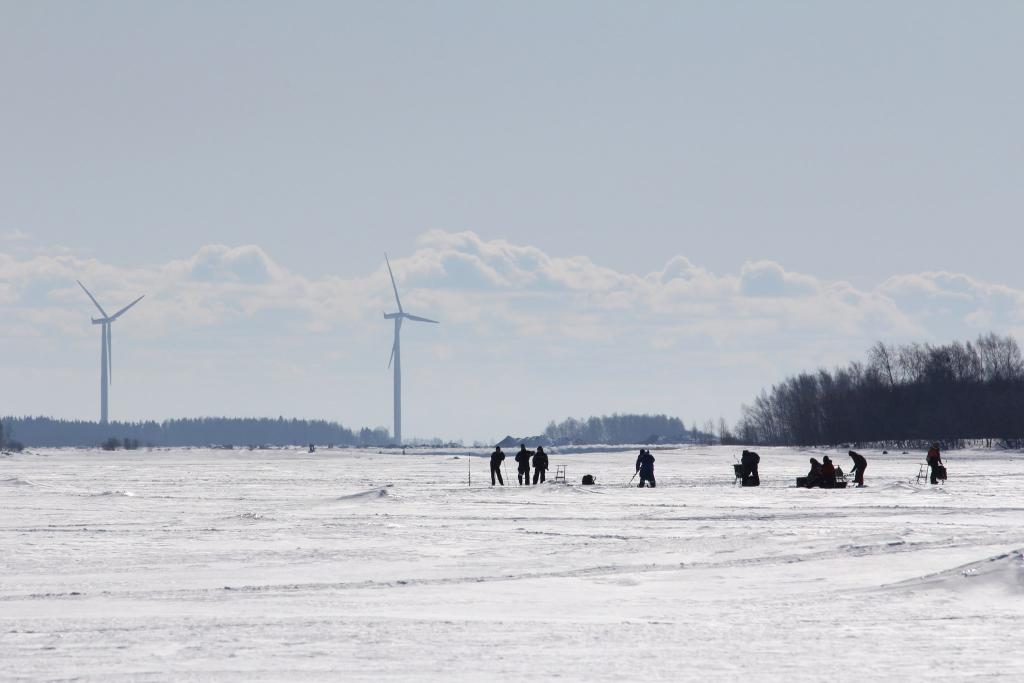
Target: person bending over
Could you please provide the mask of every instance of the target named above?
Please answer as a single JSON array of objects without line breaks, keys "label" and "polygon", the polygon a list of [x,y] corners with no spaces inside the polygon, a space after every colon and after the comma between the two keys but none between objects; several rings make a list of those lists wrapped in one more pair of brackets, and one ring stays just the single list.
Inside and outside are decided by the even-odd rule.
[{"label": "person bending over", "polygon": [[858,487],[864,487],[864,474],[867,464],[866,459],[860,454],[852,450],[847,452],[855,464],[852,471],[854,475],[854,481]]},{"label": "person bending over", "polygon": [[654,474],[654,465],[655,459],[647,449],[641,449],[636,462],[636,471],[639,475],[640,479],[639,488],[643,488],[646,481],[650,488],[654,488],[656,485]]},{"label": "person bending over", "polygon": [[743,450],[741,455],[742,475],[742,486],[759,486],[759,482],[758,465],[760,458],[756,452]]}]

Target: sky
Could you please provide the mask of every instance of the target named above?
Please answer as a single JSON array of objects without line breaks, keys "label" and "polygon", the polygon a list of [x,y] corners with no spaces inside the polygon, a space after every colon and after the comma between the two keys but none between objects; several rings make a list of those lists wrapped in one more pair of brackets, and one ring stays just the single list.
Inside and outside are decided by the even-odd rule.
[{"label": "sky", "polygon": [[334,419],[353,426],[391,426],[390,323],[380,316],[394,307],[382,255],[389,252],[406,309],[443,323],[403,327],[404,435],[482,440],[540,432],[550,419],[632,411],[668,413],[688,422],[739,417],[741,404],[790,372],[856,360],[874,342],[967,340],[990,330],[1024,339],[1024,274],[1020,267],[1024,164],[1024,89],[1019,88],[1024,8],[1020,3],[564,2],[178,2],[0,2],[0,313],[6,321],[0,351],[0,413],[92,418],[98,416],[99,332],[89,322],[93,307],[74,282],[81,278],[108,310],[148,296],[114,326],[112,420],[205,415],[277,415]]}]

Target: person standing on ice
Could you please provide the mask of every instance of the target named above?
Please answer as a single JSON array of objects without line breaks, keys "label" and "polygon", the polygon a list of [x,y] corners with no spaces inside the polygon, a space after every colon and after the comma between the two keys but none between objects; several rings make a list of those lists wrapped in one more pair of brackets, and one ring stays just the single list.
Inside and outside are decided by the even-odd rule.
[{"label": "person standing on ice", "polygon": [[857,452],[851,450],[848,453],[851,458],[854,462],[854,466],[852,472],[854,475],[854,481],[858,487],[864,487],[864,473],[867,463],[865,458]]},{"label": "person standing on ice", "polygon": [[547,454],[544,451],[542,446],[538,446],[537,450],[533,457],[533,465],[534,469],[533,482],[534,485],[545,481],[545,473],[548,468],[549,462]]},{"label": "person standing on ice", "polygon": [[926,460],[931,472],[930,482],[934,485],[938,484],[938,468],[942,466],[942,462],[938,442],[933,442],[932,445],[927,454]]},{"label": "person standing on ice", "polygon": [[655,459],[647,449],[641,449],[636,462],[636,471],[639,475],[640,479],[639,488],[643,488],[646,481],[651,489],[656,486],[654,474],[654,465]]},{"label": "person standing on ice", "polygon": [[496,476],[498,481],[503,487],[504,485],[501,470],[502,464],[506,457],[499,446],[495,450],[490,457],[490,463],[491,485],[494,486]]},{"label": "person standing on ice", "polygon": [[533,454],[525,448],[525,444],[521,444],[520,450],[515,457],[515,460],[518,464],[517,472],[519,485],[530,485],[530,459]]}]

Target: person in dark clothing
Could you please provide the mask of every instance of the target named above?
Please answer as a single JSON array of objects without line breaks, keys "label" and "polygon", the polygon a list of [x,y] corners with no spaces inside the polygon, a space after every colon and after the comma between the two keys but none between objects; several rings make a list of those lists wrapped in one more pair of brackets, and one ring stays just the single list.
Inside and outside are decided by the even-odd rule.
[{"label": "person in dark clothing", "polygon": [[824,455],[821,470],[820,486],[823,488],[834,488],[836,481],[836,469],[830,458]]},{"label": "person in dark clothing", "polygon": [[547,454],[544,451],[542,446],[538,446],[537,450],[533,457],[533,465],[534,469],[533,484],[545,481],[545,473],[548,468],[549,462]]},{"label": "person in dark clothing", "polygon": [[742,486],[759,486],[758,464],[760,459],[759,455],[754,451],[743,450],[741,455],[742,475]]},{"label": "person in dark clothing", "polygon": [[521,444],[520,450],[515,457],[515,460],[518,464],[517,472],[519,485],[530,485],[530,458],[534,454],[526,449],[525,444]]},{"label": "person in dark clothing", "polygon": [[812,457],[810,460],[811,469],[806,476],[806,487],[810,488],[815,486],[819,486],[821,481],[822,464]]},{"label": "person in dark clothing", "polygon": [[490,455],[490,465],[491,485],[495,486],[495,477],[502,486],[504,486],[504,482],[502,476],[501,468],[506,456],[502,451],[500,447],[496,447],[495,451]]},{"label": "person in dark clothing", "polygon": [[852,471],[854,475],[854,481],[858,487],[864,487],[864,473],[867,463],[865,458],[860,454],[852,450],[847,452],[855,464]]},{"label": "person in dark clothing", "polygon": [[651,489],[656,486],[654,474],[654,465],[655,459],[647,449],[641,449],[636,462],[636,471],[639,475],[640,479],[639,488],[643,488],[646,481]]},{"label": "person in dark clothing", "polygon": [[930,482],[934,485],[938,484],[939,474],[938,468],[942,466],[942,462],[938,442],[934,442],[929,450],[927,454],[926,460],[931,472]]}]

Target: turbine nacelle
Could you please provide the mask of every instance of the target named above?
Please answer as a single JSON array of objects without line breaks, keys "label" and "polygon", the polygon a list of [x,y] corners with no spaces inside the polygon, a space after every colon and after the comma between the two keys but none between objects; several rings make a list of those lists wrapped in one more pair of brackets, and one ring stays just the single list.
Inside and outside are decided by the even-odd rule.
[{"label": "turbine nacelle", "polygon": [[419,322],[424,322],[428,323],[439,324],[439,321],[402,312],[397,313],[384,313],[383,316],[386,319],[406,319]]}]

